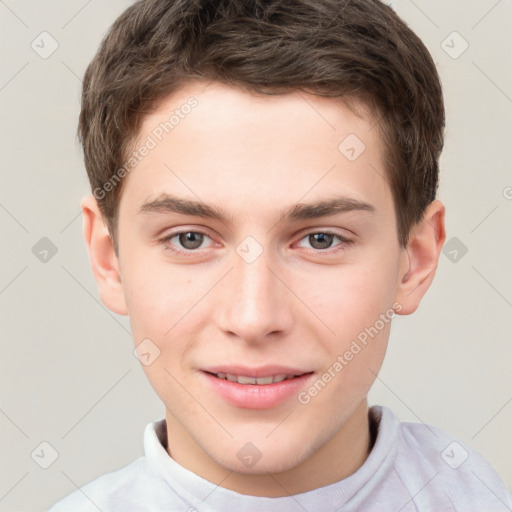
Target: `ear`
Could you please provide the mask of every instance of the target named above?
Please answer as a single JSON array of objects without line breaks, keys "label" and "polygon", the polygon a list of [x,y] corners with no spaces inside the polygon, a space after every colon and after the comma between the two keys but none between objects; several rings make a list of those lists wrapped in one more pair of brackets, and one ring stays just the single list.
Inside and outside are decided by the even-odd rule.
[{"label": "ear", "polygon": [[445,213],[445,207],[440,201],[434,200],[427,208],[421,221],[416,224],[412,229],[407,247],[403,249],[400,273],[401,281],[398,285],[395,299],[402,307],[397,313],[407,315],[416,311],[423,297],[432,283],[438,263],[440,253],[446,237],[444,221]]},{"label": "ear", "polygon": [[88,249],[92,270],[97,283],[102,303],[110,310],[121,315],[128,315],[119,269],[119,262],[114,250],[112,241],[95,197],[91,195],[82,199],[81,204],[83,220],[83,235]]}]

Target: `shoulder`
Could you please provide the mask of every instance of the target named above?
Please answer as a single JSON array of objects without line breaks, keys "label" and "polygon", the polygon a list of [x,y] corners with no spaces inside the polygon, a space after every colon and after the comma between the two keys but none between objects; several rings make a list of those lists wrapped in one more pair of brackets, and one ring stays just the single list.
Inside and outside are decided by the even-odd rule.
[{"label": "shoulder", "polygon": [[447,510],[485,510],[489,512],[502,509],[512,509],[512,500],[511,495],[505,484],[488,461],[480,453],[441,429],[422,423],[403,422],[397,424],[397,440],[398,448],[394,468],[403,485],[407,488],[411,496],[417,496],[414,501],[421,505],[419,510],[430,510],[434,503],[438,505],[440,500],[445,504]]},{"label": "shoulder", "polygon": [[93,480],[72,492],[53,505],[47,512],[97,512],[101,510],[105,512],[123,510],[123,505],[133,494],[142,499],[150,484],[145,457],[140,457],[131,463],[115,471],[103,475]]},{"label": "shoulder", "polygon": [[167,456],[162,444],[166,442],[165,419],[148,423],[144,431],[144,455],[117,470],[105,474],[83,485],[72,492],[53,505],[47,512],[99,512],[127,512],[144,511],[157,509],[156,505],[152,508],[155,503],[168,503],[170,497],[169,489],[161,475],[161,459],[165,460]]}]

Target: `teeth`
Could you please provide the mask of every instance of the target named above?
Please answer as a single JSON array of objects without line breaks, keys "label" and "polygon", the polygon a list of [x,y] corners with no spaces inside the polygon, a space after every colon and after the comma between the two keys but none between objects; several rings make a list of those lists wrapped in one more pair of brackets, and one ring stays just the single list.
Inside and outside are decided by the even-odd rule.
[{"label": "teeth", "polygon": [[273,382],[273,377],[271,376],[267,376],[269,377],[260,377],[255,379],[257,384],[261,385],[270,384]]},{"label": "teeth", "polygon": [[215,374],[218,378],[227,380],[231,382],[237,382],[241,384],[249,384],[264,385],[273,383],[277,383],[294,378],[296,375],[279,375],[263,377],[257,377],[239,376],[232,374],[220,373]]},{"label": "teeth", "polygon": [[252,377],[238,376],[237,381],[241,384],[256,384],[256,378]]}]

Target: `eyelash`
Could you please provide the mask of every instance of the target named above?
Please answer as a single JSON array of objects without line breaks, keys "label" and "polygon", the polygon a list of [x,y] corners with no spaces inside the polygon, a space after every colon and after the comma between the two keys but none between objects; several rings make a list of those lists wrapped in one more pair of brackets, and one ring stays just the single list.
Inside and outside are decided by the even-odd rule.
[{"label": "eyelash", "polygon": [[[310,236],[316,234],[332,235],[340,240],[340,243],[333,247],[339,247],[334,250],[329,250],[332,248],[322,249],[310,249],[315,253],[326,253],[332,255],[337,253],[346,249],[346,246],[352,244],[353,240],[347,238],[337,233],[327,230],[322,230],[318,231],[312,231],[304,235],[299,241],[301,241]],[[175,249],[170,245],[170,241],[175,237],[181,234],[190,233],[200,234],[210,238],[208,234],[201,231],[191,230],[184,230],[171,233],[158,241],[165,245],[169,244],[167,249],[174,253],[188,257],[194,256],[200,249],[190,250],[179,250]]]}]

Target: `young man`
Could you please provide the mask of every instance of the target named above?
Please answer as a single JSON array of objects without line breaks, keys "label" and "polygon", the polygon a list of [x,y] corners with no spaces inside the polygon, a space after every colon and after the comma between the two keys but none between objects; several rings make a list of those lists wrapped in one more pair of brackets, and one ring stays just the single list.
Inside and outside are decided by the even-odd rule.
[{"label": "young man", "polygon": [[135,3],[115,22],[85,75],[79,131],[93,194],[83,200],[84,234],[102,301],[110,310],[130,317],[136,350],[149,381],[165,405],[165,419],[148,425],[144,434],[145,456],[80,488],[55,505],[50,512],[69,511],[404,511],[504,511],[512,507],[506,486],[482,456],[444,432],[423,424],[400,423],[389,408],[368,407],[366,396],[382,365],[393,316],[413,314],[432,282],[445,236],[444,207],[436,198],[439,156],[443,145],[444,112],[441,86],[433,61],[423,44],[390,8],[376,0],[208,0],[149,0]]}]

